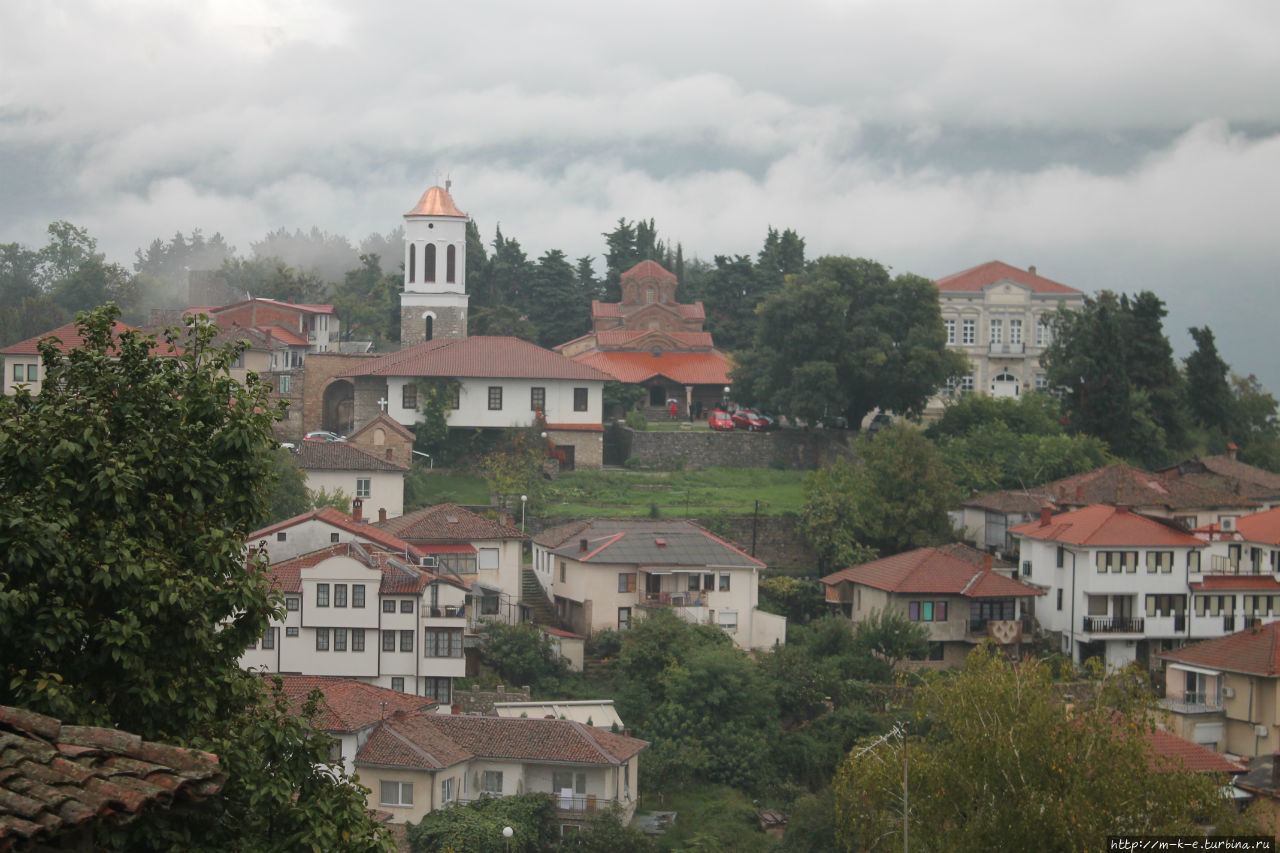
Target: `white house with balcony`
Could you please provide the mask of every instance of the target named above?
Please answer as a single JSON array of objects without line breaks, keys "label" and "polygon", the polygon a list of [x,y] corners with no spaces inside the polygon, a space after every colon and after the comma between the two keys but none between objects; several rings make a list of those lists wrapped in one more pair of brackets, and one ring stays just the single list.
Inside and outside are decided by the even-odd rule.
[{"label": "white house with balcony", "polygon": [[[964,354],[970,361],[972,372],[948,390],[952,393],[980,392],[999,397],[1016,397],[1028,391],[1047,389],[1047,381],[1039,358],[1053,340],[1052,316],[1061,306],[1078,311],[1085,301],[1083,292],[1039,275],[1034,265],[1024,270],[996,260],[936,280],[948,346]],[[941,411],[942,398],[935,398],[929,408]]]},{"label": "white house with balcony", "polygon": [[421,712],[394,716],[381,723],[357,754],[355,764],[361,783],[370,788],[368,808],[391,813],[393,823],[416,822],[429,813],[456,803],[535,792],[550,793],[561,826],[581,826],[594,814],[618,804],[624,824],[634,815],[639,793],[639,753],[649,745],[644,741],[570,720],[550,719],[516,719],[462,715],[441,715]]},{"label": "white house with balcony", "polygon": [[1280,611],[1280,584],[1271,573],[1234,573],[1225,555],[1232,542],[1209,542],[1183,529],[1176,521],[1136,513],[1125,506],[1096,505],[1054,515],[1046,508],[1039,519],[1010,529],[1020,545],[1023,580],[1047,590],[1035,615],[1043,628],[1060,635],[1062,651],[1071,653],[1074,661],[1098,655],[1113,669],[1136,661],[1149,666],[1154,655],[1200,639],[1220,637],[1251,625],[1272,621]]},{"label": "white house with balcony", "polygon": [[464,636],[475,624],[469,584],[406,560],[401,552],[366,543],[341,542],[270,565],[271,584],[284,595],[284,619],[273,620],[264,637],[242,655],[241,666],[263,672],[355,678],[370,684],[433,699],[445,707],[452,701],[452,681],[465,676]]},{"label": "white house with balcony", "polygon": [[758,610],[759,573],[765,564],[695,523],[685,520],[590,519],[552,528],[535,537],[533,550],[534,572],[561,620],[570,630],[587,636],[604,629],[624,630],[658,608],[668,608],[691,623],[715,625],[726,631],[738,646],[745,649],[769,648],[785,641],[786,618]]}]

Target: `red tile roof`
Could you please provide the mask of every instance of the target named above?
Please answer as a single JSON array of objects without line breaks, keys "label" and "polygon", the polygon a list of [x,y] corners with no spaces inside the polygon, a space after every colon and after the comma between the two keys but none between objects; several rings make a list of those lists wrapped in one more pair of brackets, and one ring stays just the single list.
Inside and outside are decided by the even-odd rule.
[{"label": "red tile roof", "polygon": [[80,827],[127,822],[146,808],[165,807],[175,801],[197,801],[218,793],[226,780],[216,755],[147,741],[118,729],[63,725],[56,719],[17,708],[0,706],[0,850],[62,848],[59,837]]},{"label": "red tile roof", "polygon": [[591,367],[514,337],[475,336],[463,339],[436,339],[370,361],[359,367],[339,374],[346,377],[367,375],[480,378],[535,378],[606,381],[611,377]]},{"label": "red tile roof", "polygon": [[[953,594],[973,598],[1041,596],[1045,591],[985,568],[986,554],[963,544],[952,544],[946,546],[921,548],[847,568],[822,578],[822,584],[832,585],[844,582],[858,583],[891,592],[903,594]],[[1002,568],[1012,568],[1008,563],[993,560],[993,566],[998,562]]]},{"label": "red tile roof", "polygon": [[647,742],[566,720],[483,717],[420,713],[396,715],[379,726],[356,756],[356,764],[439,769],[474,758],[499,760],[602,765],[619,765],[649,746]]},{"label": "red tile roof", "polygon": [[410,469],[408,465],[368,453],[344,441],[302,441],[294,454],[294,461],[300,470],[334,470],[368,472],[391,472],[402,473]]},{"label": "red tile roof", "polygon": [[604,428],[602,424],[590,423],[545,423],[546,430],[557,431],[584,432],[603,432]]},{"label": "red tile roof", "polygon": [[360,546],[355,543],[336,543],[324,548],[271,564],[268,571],[272,587],[286,593],[301,593],[301,571],[333,557],[347,557],[357,560],[368,567],[379,570],[382,576],[378,592],[383,595],[418,595],[432,582],[442,582],[470,590],[470,584],[406,562],[401,554],[369,544]]},{"label": "red tile roof", "polygon": [[[55,338],[56,348],[64,354],[83,346],[85,340],[74,322],[0,349],[0,355],[35,355],[39,353],[38,346],[39,341],[45,338]],[[160,339],[151,349],[151,355],[170,357],[181,355],[182,351],[179,347],[171,347]],[[118,321],[112,325],[112,337],[119,337],[123,332],[139,331]]]},{"label": "red tile roof", "polygon": [[653,260],[644,260],[619,275],[621,279],[643,278],[677,279],[677,276]]},{"label": "red tile roof", "polygon": [[359,538],[382,546],[390,551],[415,557],[421,556],[422,552],[403,540],[369,523],[359,522],[338,510],[330,507],[325,507],[309,511],[255,531],[247,537],[250,543],[272,538],[275,533],[309,521],[316,520],[328,524]]},{"label": "red tile roof", "polygon": [[592,319],[620,319],[652,306],[657,306],[678,314],[682,319],[705,320],[705,309],[701,301],[690,304],[684,303],[610,303],[592,300]]},{"label": "red tile roof", "polygon": [[1273,575],[1204,575],[1198,580],[1192,580],[1188,585],[1195,591],[1232,590],[1242,590],[1280,593],[1280,584]]},{"label": "red tile roof", "polygon": [[406,439],[412,440],[416,437],[412,430],[392,418],[384,412],[380,412],[375,417],[353,432],[349,434],[348,438],[353,441],[360,436],[379,427],[397,434]]},{"label": "red tile roof", "polygon": [[684,347],[709,348],[713,346],[713,338],[709,332],[691,332],[656,330],[643,330],[611,329],[598,332],[595,336],[597,346],[615,348],[627,347],[644,350],[643,339],[655,336],[665,337]]},{"label": "red tile roof", "polygon": [[1244,765],[1231,760],[1207,747],[1190,741],[1164,729],[1155,729],[1148,734],[1151,747],[1151,769],[1155,772],[1176,772],[1184,769],[1192,772],[1234,774],[1244,773],[1247,769]]},{"label": "red tile roof", "polygon": [[[377,523],[377,527],[404,540],[419,543],[435,541],[449,541],[499,539],[520,539],[528,538],[513,526],[497,520],[489,519],[450,502],[422,508],[398,517]],[[428,547],[419,547],[425,553],[441,553]]]},{"label": "red tile roof", "polygon": [[[534,541],[558,554],[571,557],[580,562],[678,566],[708,566],[765,568],[765,563],[749,555],[735,544],[712,533],[700,525],[686,519],[665,519],[661,520],[593,518],[561,525],[543,531]],[[585,553],[578,550],[580,539],[588,540],[588,549]]]},{"label": "red tile roof", "polygon": [[1238,489],[1243,486],[1253,486],[1271,495],[1280,490],[1280,475],[1234,459],[1229,455],[1216,455],[1192,459],[1166,470],[1166,473],[1185,476],[1194,476],[1199,470],[1226,481],[1231,485],[1220,485],[1219,488]]},{"label": "red tile roof", "polygon": [[666,352],[657,357],[647,352],[606,352],[592,351],[577,356],[573,359],[580,363],[602,371],[618,381],[632,383],[644,382],[656,377],[665,377],[678,384],[693,385],[709,384],[718,385],[729,384],[729,361],[724,354],[716,352],[700,352],[694,353]]},{"label": "red tile roof", "polygon": [[1156,657],[1169,661],[1223,671],[1229,671],[1271,677],[1280,676],[1280,622],[1273,622],[1222,637],[1206,640],[1172,651],[1161,653]]},{"label": "red tile roof", "polygon": [[1275,545],[1280,545],[1280,507],[1240,517],[1235,520],[1235,527],[1247,541]]},{"label": "red tile roof", "polygon": [[1042,490],[1011,490],[994,492],[971,498],[962,504],[966,507],[972,507],[1007,513],[1020,512],[1037,513],[1042,507],[1053,504],[1052,496]]},{"label": "red tile roof", "polygon": [[291,346],[309,346],[309,342],[298,334],[283,327],[278,325],[260,326],[261,330],[282,343]]},{"label": "red tile roof", "polygon": [[935,282],[941,292],[979,291],[989,285],[1008,279],[1027,287],[1036,293],[1047,294],[1083,295],[1081,291],[1023,269],[998,261],[991,261],[939,279]]},{"label": "red tile roof", "polygon": [[1124,504],[1135,508],[1158,507],[1171,511],[1182,509],[1216,507],[1255,507],[1257,502],[1234,493],[1201,485],[1187,478],[1153,473],[1121,463],[1117,463],[1050,483],[1037,488],[1052,494],[1058,506],[1081,506],[1091,504]]},{"label": "red tile roof", "polygon": [[1144,546],[1201,547],[1206,543],[1178,528],[1168,521],[1139,514],[1121,506],[1094,505],[1052,516],[1046,525],[1037,519],[1010,528],[1009,533],[1031,539],[1092,547],[1114,546],[1139,547]]},{"label": "red tile roof", "polygon": [[433,186],[424,192],[417,204],[404,216],[436,216],[466,218],[466,214],[457,208],[447,189],[437,186]]},{"label": "red tile roof", "polygon": [[579,639],[584,640],[588,638],[584,635],[573,633],[565,630],[543,626],[540,626],[543,632],[556,637],[571,639]]},{"label": "red tile roof", "polygon": [[325,732],[355,732],[377,723],[395,713],[431,709],[437,705],[435,700],[372,685],[349,678],[287,675],[274,676],[270,679],[279,678],[282,683],[282,690],[296,715],[314,690],[320,690],[324,697],[317,707],[315,725]]}]

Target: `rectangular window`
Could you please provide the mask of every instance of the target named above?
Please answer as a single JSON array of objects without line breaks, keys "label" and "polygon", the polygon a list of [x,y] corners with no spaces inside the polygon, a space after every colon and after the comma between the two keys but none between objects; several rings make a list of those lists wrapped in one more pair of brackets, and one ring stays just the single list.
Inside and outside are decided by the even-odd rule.
[{"label": "rectangular window", "polygon": [[411,383],[407,383],[402,388],[402,408],[409,410],[417,410],[417,386]]},{"label": "rectangular window", "polygon": [[277,542],[283,542],[287,541],[287,532],[282,531],[277,533]]},{"label": "rectangular window", "polygon": [[441,802],[446,804],[452,802],[454,798],[454,778],[446,778],[441,781]]},{"label": "rectangular window", "polygon": [[1022,319],[1010,319],[1009,324],[1009,344],[1022,344]]},{"label": "rectangular window", "polygon": [[1036,329],[1036,336],[1035,345],[1038,347],[1046,347],[1050,345],[1052,341],[1052,332],[1050,324],[1048,321],[1042,319],[1037,322]]},{"label": "rectangular window", "polygon": [[15,363],[13,366],[13,381],[24,381],[24,365]]},{"label": "rectangular window", "polygon": [[921,605],[921,621],[934,621],[934,602],[923,602]]},{"label": "rectangular window", "polygon": [[319,583],[316,587],[316,603],[318,607],[328,607],[330,603],[329,592],[329,584],[325,583]]},{"label": "rectangular window", "polygon": [[1060,612],[1063,608],[1063,590],[1059,588],[1056,592],[1056,609]]},{"label": "rectangular window", "polygon": [[460,386],[456,386],[452,388],[450,399],[450,408],[454,410],[460,409]]},{"label": "rectangular window", "polygon": [[265,650],[274,649],[276,644],[276,633],[278,629],[273,627],[267,629],[262,641],[262,648]]},{"label": "rectangular window", "polygon": [[965,345],[973,345],[976,341],[976,320],[970,319],[966,319],[962,321],[962,334],[961,343]]},{"label": "rectangular window", "polygon": [[411,806],[413,802],[413,784],[408,782],[382,781],[380,788],[380,804],[387,806]]},{"label": "rectangular window", "polygon": [[286,627],[286,637],[299,637],[299,627]]},{"label": "rectangular window", "polygon": [[991,319],[989,322],[989,339],[991,344],[999,344],[1003,342],[1003,321],[1000,319]]},{"label": "rectangular window", "polygon": [[333,631],[333,647],[334,651],[347,651],[347,629],[341,628],[335,628]]},{"label": "rectangular window", "polygon": [[689,591],[700,591],[700,584],[701,576],[698,574],[690,574],[688,577],[688,585],[687,587]]},{"label": "rectangular window", "polygon": [[1159,551],[1148,551],[1146,557],[1147,571],[1154,574],[1158,571],[1164,573],[1171,573],[1173,561],[1173,552]]},{"label": "rectangular window", "polygon": [[503,775],[502,771],[484,771],[482,787],[482,791],[486,793],[502,793],[503,789]]},{"label": "rectangular window", "polygon": [[413,614],[415,607],[415,603],[413,599],[401,599],[399,609],[401,613],[406,613]]},{"label": "rectangular window", "polygon": [[908,603],[908,619],[913,622],[920,621],[921,615],[920,616],[921,611],[920,602],[913,601]]},{"label": "rectangular window", "polygon": [[283,394],[287,394],[291,392],[291,377],[287,374],[279,377],[279,392]]},{"label": "rectangular window", "polygon": [[486,595],[481,598],[480,611],[481,615],[498,615],[500,611],[500,600],[498,596],[490,595]]},{"label": "rectangular window", "polygon": [[1065,547],[1059,545],[1056,550],[1056,568],[1063,568],[1065,563]]},{"label": "rectangular window", "polygon": [[298,611],[300,607],[300,599],[297,597],[286,597],[285,602],[287,611]]},{"label": "rectangular window", "polygon": [[391,689],[396,692],[405,692],[404,685],[404,677],[393,677],[391,680]]},{"label": "rectangular window", "polygon": [[1188,551],[1187,560],[1188,570],[1193,573],[1199,573],[1201,570],[1201,552],[1197,550]]},{"label": "rectangular window", "polygon": [[574,412],[584,412],[588,411],[588,388],[574,388]]},{"label": "rectangular window", "polygon": [[935,621],[942,622],[947,621],[947,604],[944,600],[940,602],[935,602],[934,613]]},{"label": "rectangular window", "polygon": [[329,629],[325,628],[315,628],[316,648],[317,651],[329,651]]},{"label": "rectangular window", "polygon": [[503,388],[500,386],[488,386],[488,410],[502,410],[503,406]]},{"label": "rectangular window", "polygon": [[972,393],[975,389],[975,380],[974,376],[970,375],[962,378],[960,384],[961,393]]},{"label": "rectangular window", "polygon": [[948,319],[944,321],[946,332],[946,343],[953,346],[956,342],[956,321],[953,319]]},{"label": "rectangular window", "polygon": [[557,796],[568,790],[572,790],[575,795],[586,795],[586,772],[564,771],[556,771],[552,770],[552,793]]},{"label": "rectangular window", "polygon": [[715,589],[715,574],[703,574],[703,590],[708,591]]},{"label": "rectangular window", "polygon": [[717,613],[717,624],[721,629],[732,632],[736,631],[738,623],[737,612],[725,610]]},{"label": "rectangular window", "polygon": [[371,493],[371,478],[357,478],[355,489],[355,496],[362,499],[369,498]]},{"label": "rectangular window", "polygon": [[618,573],[618,586],[617,591],[621,593],[636,592],[636,573]]},{"label": "rectangular window", "polygon": [[1036,374],[1033,378],[1033,389],[1039,391],[1045,391],[1049,388],[1047,375],[1043,374]]},{"label": "rectangular window", "polygon": [[351,650],[354,652],[361,652],[365,651],[365,629],[351,629]]},{"label": "rectangular window", "polygon": [[566,570],[567,566],[566,562],[562,560],[559,564],[559,581],[562,583],[566,582]]},{"label": "rectangular window", "polygon": [[731,577],[728,573],[721,573],[719,576],[719,580],[718,591],[730,591]]},{"label": "rectangular window", "polygon": [[347,607],[347,592],[348,588],[347,584],[334,584],[333,589],[333,607]]},{"label": "rectangular window", "polygon": [[434,700],[442,705],[448,705],[451,701],[451,679],[446,677],[425,677],[424,682],[425,696]]},{"label": "rectangular window", "polygon": [[396,612],[396,599],[382,599],[382,611],[385,613],[392,613]]},{"label": "rectangular window", "polygon": [[382,650],[385,652],[394,652],[396,649],[396,631],[392,630],[382,630]]},{"label": "rectangular window", "polygon": [[366,588],[364,584],[352,584],[352,608],[364,608],[366,604]]},{"label": "rectangular window", "polygon": [[478,568],[481,570],[497,570],[499,567],[499,549],[495,548],[480,548],[478,551]]},{"label": "rectangular window", "polygon": [[463,634],[462,629],[424,629],[424,657],[458,658],[463,656]]},{"label": "rectangular window", "polygon": [[546,391],[545,387],[533,387],[531,390],[530,407],[531,411],[539,412],[545,414],[546,410]]},{"label": "rectangular window", "polygon": [[399,646],[401,652],[412,652],[414,644],[414,630],[402,630],[399,632],[400,638],[400,642]]}]

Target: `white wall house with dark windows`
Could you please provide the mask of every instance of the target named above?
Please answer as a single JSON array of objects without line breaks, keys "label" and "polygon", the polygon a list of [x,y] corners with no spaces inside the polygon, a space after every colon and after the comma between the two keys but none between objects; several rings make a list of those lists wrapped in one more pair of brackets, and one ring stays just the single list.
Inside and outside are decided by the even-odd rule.
[{"label": "white wall house with dark windows", "polygon": [[381,517],[395,517],[402,514],[404,499],[404,478],[409,466],[388,456],[379,457],[359,449],[346,442],[332,441],[303,441],[294,453],[296,465],[305,474],[307,487],[311,492],[324,490],[330,494],[340,491],[350,500],[360,499],[364,512]]},{"label": "white wall house with dark windows", "polygon": [[283,620],[273,620],[266,636],[242,656],[242,666],[266,672],[355,678],[377,686],[431,698],[446,706],[452,701],[452,680],[465,676],[464,634],[475,625],[469,585],[404,559],[400,553],[369,544],[341,543],[271,564],[272,584],[283,593],[286,608]]}]

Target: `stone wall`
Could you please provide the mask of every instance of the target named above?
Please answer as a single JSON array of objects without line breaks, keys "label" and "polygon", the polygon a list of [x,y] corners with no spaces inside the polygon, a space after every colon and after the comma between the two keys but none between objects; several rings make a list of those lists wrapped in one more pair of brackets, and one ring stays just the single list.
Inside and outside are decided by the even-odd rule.
[{"label": "stone wall", "polygon": [[524,686],[518,689],[498,685],[495,691],[482,691],[474,684],[470,690],[455,690],[453,706],[455,713],[492,716],[496,714],[495,702],[531,701],[530,686]]},{"label": "stone wall", "polygon": [[817,566],[817,556],[801,537],[797,529],[798,517],[794,515],[762,516],[755,520],[751,516],[695,520],[715,533],[731,540],[747,553],[751,553],[753,530],[755,535],[755,556],[771,568],[813,568]]},{"label": "stone wall", "polygon": [[422,316],[426,310],[435,314],[432,332],[432,339],[463,339],[468,336],[466,307],[442,306],[403,305],[401,311],[401,346],[407,348],[425,342],[425,321]]},{"label": "stone wall", "polygon": [[335,380],[338,375],[362,365],[361,359],[369,359],[378,357],[382,354],[357,354],[327,352],[323,353],[308,353],[304,361],[304,388],[302,396],[301,432],[304,433],[323,429],[323,404],[324,392]]},{"label": "stone wall", "polygon": [[626,426],[614,425],[620,445],[629,449],[628,457],[638,466],[697,470],[713,467],[766,468],[776,467],[794,470],[810,470],[828,467],[839,457],[853,459],[849,435],[843,431],[782,430],[769,432],[655,431],[635,431]]},{"label": "stone wall", "polygon": [[561,430],[547,429],[547,440],[555,446],[572,446],[574,450],[574,468],[580,470],[599,470],[603,465],[602,432],[589,430]]}]

